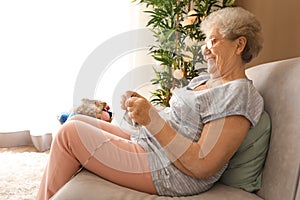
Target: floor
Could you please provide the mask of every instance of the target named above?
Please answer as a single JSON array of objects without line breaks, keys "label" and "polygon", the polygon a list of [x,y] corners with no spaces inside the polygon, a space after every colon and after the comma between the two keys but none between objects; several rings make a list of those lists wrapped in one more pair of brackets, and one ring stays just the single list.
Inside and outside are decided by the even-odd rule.
[{"label": "floor", "polygon": [[0,168],[0,200],[17,200],[21,199],[26,200],[31,200],[36,199],[36,194],[38,193],[39,187],[44,170],[48,159],[48,155],[44,153],[40,153],[35,147],[31,146],[17,146],[19,147],[0,148],[0,159],[1,163]]}]

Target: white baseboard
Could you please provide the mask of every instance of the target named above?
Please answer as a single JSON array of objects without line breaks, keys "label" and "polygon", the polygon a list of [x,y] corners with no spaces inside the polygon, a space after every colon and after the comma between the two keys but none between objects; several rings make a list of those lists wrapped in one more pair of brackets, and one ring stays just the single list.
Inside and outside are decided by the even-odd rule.
[{"label": "white baseboard", "polygon": [[50,133],[39,135],[31,135],[29,130],[23,130],[25,131],[7,132],[0,132],[0,148],[5,148],[23,146],[34,146],[37,150],[42,152],[47,150],[50,149],[52,141],[52,134]]}]

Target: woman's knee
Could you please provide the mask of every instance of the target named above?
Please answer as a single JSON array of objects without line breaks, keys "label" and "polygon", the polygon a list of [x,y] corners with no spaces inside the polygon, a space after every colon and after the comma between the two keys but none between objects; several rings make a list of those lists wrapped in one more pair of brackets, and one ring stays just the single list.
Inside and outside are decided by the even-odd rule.
[{"label": "woman's knee", "polygon": [[77,115],[74,115],[70,117],[69,117],[67,121],[78,120],[82,121],[84,119],[84,115],[79,114],[75,114]]},{"label": "woman's knee", "polygon": [[57,140],[58,139],[62,139],[66,140],[65,139],[74,137],[74,134],[78,134],[76,128],[76,124],[80,123],[81,122],[74,119],[69,121],[69,120],[62,125],[58,131],[56,135]]}]

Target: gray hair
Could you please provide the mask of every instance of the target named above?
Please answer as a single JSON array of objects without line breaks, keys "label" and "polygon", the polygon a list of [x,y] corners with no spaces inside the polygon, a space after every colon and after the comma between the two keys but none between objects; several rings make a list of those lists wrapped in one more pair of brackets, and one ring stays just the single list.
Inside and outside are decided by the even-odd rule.
[{"label": "gray hair", "polygon": [[205,34],[212,30],[214,28],[218,28],[221,35],[225,38],[229,39],[234,40],[243,35],[247,40],[247,42],[244,50],[242,53],[242,59],[244,63],[248,63],[254,58],[258,55],[262,48],[263,40],[261,30],[261,26],[259,22],[252,13],[240,7],[227,7],[211,13],[201,24],[201,31]]}]

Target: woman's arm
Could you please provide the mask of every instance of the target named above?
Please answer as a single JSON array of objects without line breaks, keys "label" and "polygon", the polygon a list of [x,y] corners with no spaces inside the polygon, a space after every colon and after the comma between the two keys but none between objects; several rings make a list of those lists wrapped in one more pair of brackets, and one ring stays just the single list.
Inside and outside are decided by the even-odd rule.
[{"label": "woman's arm", "polygon": [[165,150],[168,156],[173,161],[174,165],[187,175],[197,178],[207,178],[214,174],[226,164],[240,146],[248,131],[250,126],[250,122],[245,117],[237,115],[227,117],[212,121],[204,125],[204,127],[198,142],[193,142],[190,140],[179,134],[163,120],[150,103],[146,99],[138,97],[132,97],[128,103],[128,110],[132,118],[138,123],[145,126],[151,134],[152,133]]},{"label": "woman's arm", "polygon": [[[205,124],[202,134],[198,142],[193,142],[179,134],[166,123],[160,131],[156,132],[155,137],[165,149],[166,153],[173,162],[175,166],[188,175],[197,178],[207,178],[213,175],[225,165],[233,155],[241,144],[248,131],[250,124],[248,120],[241,116],[232,116],[224,118],[218,119]],[[150,125],[146,128],[152,133]]]}]

